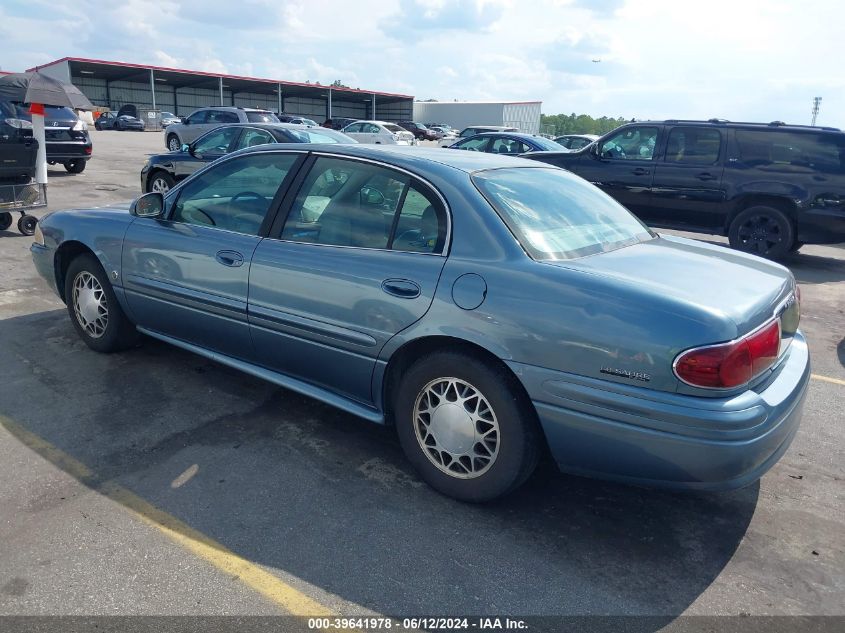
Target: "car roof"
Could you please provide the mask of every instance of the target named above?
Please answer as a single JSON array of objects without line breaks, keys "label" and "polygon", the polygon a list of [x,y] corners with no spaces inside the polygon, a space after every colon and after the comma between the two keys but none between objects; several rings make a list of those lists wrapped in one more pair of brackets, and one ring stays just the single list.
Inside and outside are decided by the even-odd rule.
[{"label": "car roof", "polygon": [[[522,158],[479,152],[469,152],[437,147],[428,147],[393,145],[345,144],[316,144],[304,143],[296,144],[296,148],[303,151],[312,151],[322,154],[329,154],[387,161],[396,166],[411,169],[425,165],[430,167],[432,163],[443,165],[468,173],[491,169],[513,167],[533,168],[538,167],[549,167],[548,165],[528,163]],[[238,151],[240,155],[253,152],[278,151],[279,145],[263,145]]]},{"label": "car roof", "polygon": [[802,124],[788,124],[781,121],[773,121],[768,123],[762,122],[735,122],[724,119],[713,118],[706,120],[691,120],[677,119],[633,121],[626,124],[651,124],[655,125],[668,124],[673,125],[677,124],[711,126],[736,127],[776,130],[781,129],[786,129],[798,131],[823,131],[842,132],[839,128],[831,127],[800,125]]}]

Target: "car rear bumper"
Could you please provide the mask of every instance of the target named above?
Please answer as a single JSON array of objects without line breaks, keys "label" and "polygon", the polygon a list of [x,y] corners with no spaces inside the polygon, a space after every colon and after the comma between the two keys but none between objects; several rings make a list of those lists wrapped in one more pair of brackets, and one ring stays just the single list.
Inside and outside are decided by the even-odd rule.
[{"label": "car rear bumper", "polygon": [[79,159],[88,160],[92,155],[92,143],[56,143],[46,142],[46,153],[48,161],[62,162],[68,160],[75,160]]},{"label": "car rear bumper", "polygon": [[535,406],[553,457],[563,471],[653,486],[707,490],[722,490],[740,487],[754,482],[773,466],[789,446],[799,426],[810,375],[810,359],[806,343],[799,331],[781,364],[763,386],[728,398],[705,398],[661,392],[573,375],[516,363],[509,363],[523,383]]},{"label": "car rear bumper", "polygon": [[845,208],[838,207],[832,208],[805,209],[799,213],[797,221],[798,234],[797,239],[805,243],[826,244],[845,242]]}]

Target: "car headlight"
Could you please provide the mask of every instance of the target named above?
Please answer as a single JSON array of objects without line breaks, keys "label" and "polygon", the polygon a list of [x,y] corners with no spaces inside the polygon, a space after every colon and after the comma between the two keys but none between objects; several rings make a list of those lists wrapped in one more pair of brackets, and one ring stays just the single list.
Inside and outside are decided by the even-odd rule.
[{"label": "car headlight", "polygon": [[34,243],[44,246],[46,245],[43,233],[41,229],[40,223],[36,223],[35,230],[33,237]]}]

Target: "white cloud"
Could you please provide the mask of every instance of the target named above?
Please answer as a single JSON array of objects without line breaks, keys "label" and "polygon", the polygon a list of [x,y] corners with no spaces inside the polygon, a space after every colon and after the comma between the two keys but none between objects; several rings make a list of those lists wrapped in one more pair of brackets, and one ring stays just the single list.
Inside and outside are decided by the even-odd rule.
[{"label": "white cloud", "polygon": [[414,94],[422,98],[543,100],[545,113],[570,112],[644,118],[716,116],[738,120],[809,122],[812,97],[824,97],[819,120],[824,124],[845,125],[845,86],[840,68],[845,49],[841,34],[845,8],[838,0],[819,0],[810,7],[787,0],[531,0],[358,0],[354,5],[332,0],[246,0],[225,6],[198,0],[162,0],[150,6],[146,0],[126,0],[115,4],[77,0],[70,20],[66,10],[45,0],[5,0],[0,8],[0,41],[4,41],[3,69],[19,70],[65,56],[92,57],[328,84],[337,79],[352,87]]}]

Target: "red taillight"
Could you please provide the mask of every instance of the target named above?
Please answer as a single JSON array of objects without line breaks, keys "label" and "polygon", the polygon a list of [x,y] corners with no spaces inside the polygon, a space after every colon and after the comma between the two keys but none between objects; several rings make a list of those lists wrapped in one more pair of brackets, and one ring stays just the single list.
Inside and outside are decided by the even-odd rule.
[{"label": "red taillight", "polygon": [[675,373],[681,380],[693,386],[709,388],[733,388],[745,384],[771,366],[777,359],[780,346],[780,326],[778,320],[748,336],[733,342],[693,349],[679,355],[675,363]]},{"label": "red taillight", "polygon": [[92,154],[92,146],[86,146],[84,149],[85,153],[88,154]]}]

